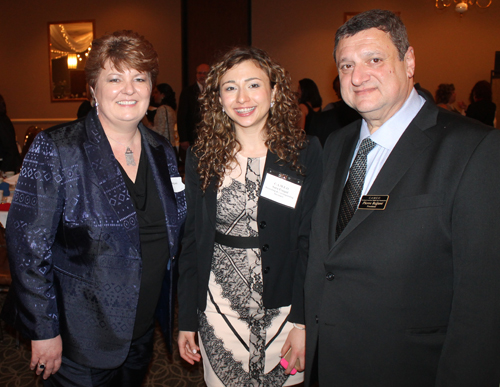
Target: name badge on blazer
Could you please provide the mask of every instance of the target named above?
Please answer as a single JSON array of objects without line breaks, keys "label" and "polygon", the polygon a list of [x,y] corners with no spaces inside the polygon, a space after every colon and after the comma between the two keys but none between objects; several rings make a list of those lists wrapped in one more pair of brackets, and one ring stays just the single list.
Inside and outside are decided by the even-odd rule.
[{"label": "name badge on blazer", "polygon": [[385,210],[387,203],[389,199],[389,195],[363,195],[358,206],[358,209],[363,210]]},{"label": "name badge on blazer", "polygon": [[174,192],[175,193],[177,193],[182,191],[185,189],[185,185],[182,181],[182,178],[180,177],[171,177],[171,181]]},{"label": "name badge on blazer", "polygon": [[295,208],[302,186],[303,180],[301,179],[292,177],[284,173],[281,173],[268,168],[265,175],[264,182],[261,189],[260,196],[290,208]]}]

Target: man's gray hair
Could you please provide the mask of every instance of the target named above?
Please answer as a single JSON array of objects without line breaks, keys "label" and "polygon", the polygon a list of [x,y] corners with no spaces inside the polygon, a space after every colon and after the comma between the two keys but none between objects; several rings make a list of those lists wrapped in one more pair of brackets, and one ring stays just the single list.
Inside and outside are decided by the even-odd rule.
[{"label": "man's gray hair", "polygon": [[335,46],[333,56],[336,61],[336,51],[340,40],[354,35],[360,32],[368,29],[375,28],[388,33],[399,54],[399,59],[402,61],[410,45],[409,44],[407,32],[405,26],[399,17],[391,11],[374,9],[356,15],[350,19],[337,30],[335,38]]}]

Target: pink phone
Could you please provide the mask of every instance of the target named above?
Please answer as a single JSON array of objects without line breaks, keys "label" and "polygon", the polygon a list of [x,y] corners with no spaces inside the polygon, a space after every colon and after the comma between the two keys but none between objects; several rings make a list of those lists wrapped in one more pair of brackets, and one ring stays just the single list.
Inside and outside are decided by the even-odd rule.
[{"label": "pink phone", "polygon": [[[283,357],[280,361],[280,364],[286,369],[288,366],[290,360],[291,354],[291,348],[290,348]],[[297,373],[297,369],[295,368],[293,368],[290,374],[293,375],[294,375]],[[295,367],[298,367],[299,365],[300,364],[298,359],[297,358],[295,365]]]}]

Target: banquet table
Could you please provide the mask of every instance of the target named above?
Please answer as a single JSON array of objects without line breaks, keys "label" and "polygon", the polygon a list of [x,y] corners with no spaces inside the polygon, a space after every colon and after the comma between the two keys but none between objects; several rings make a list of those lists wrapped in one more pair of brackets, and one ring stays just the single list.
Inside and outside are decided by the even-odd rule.
[{"label": "banquet table", "polygon": [[10,207],[10,203],[3,203],[1,204],[0,205],[0,222],[4,228],[6,225],[8,215],[8,211]]}]

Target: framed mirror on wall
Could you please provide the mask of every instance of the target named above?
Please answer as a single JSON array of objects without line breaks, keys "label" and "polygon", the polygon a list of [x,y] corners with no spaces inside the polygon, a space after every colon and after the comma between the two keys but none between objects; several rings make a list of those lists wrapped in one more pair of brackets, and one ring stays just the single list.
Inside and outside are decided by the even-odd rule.
[{"label": "framed mirror on wall", "polygon": [[62,22],[48,22],[48,29],[49,53],[49,73],[51,102],[82,101],[88,98],[88,94],[86,84],[84,68],[89,53],[91,49],[91,44],[94,38],[95,22],[92,20],[88,21]]}]

